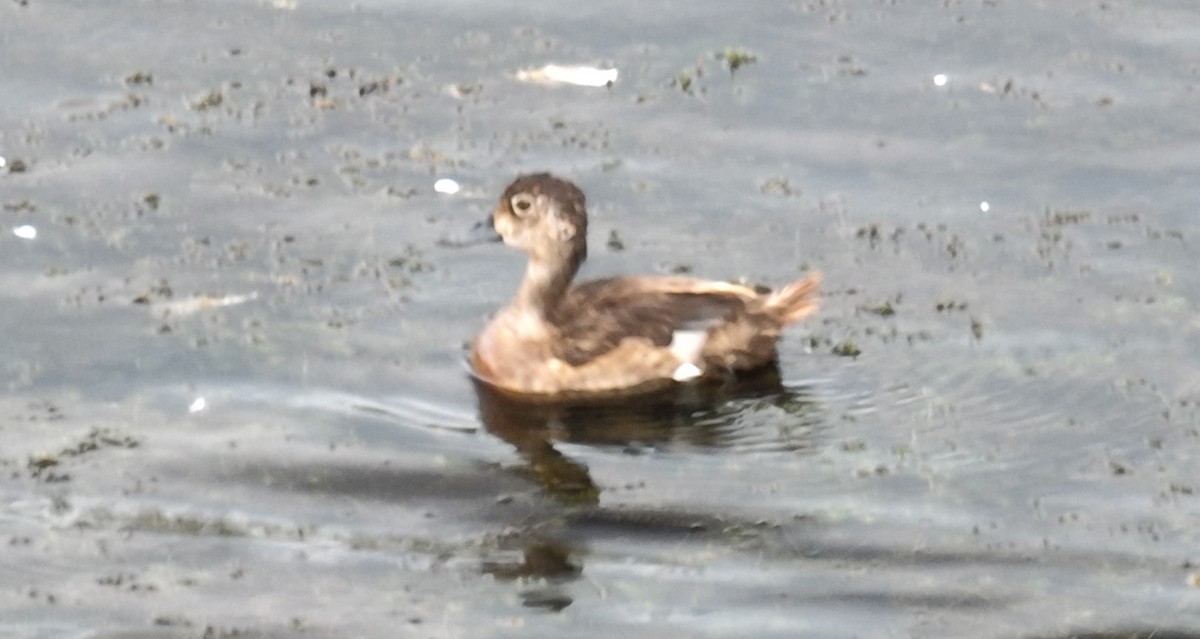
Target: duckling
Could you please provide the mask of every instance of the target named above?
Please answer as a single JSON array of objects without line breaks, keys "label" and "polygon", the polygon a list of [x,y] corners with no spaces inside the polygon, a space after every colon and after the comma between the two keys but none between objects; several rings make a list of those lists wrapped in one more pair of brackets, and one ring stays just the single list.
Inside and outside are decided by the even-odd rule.
[{"label": "duckling", "polygon": [[820,275],[815,273],[773,292],[762,293],[744,285],[677,276],[623,276],[572,283],[587,254],[587,219],[585,194],[574,184],[545,172],[519,176],[505,189],[492,215],[492,225],[506,244],[523,250],[529,257],[524,277],[513,300],[493,317],[471,343],[470,362],[475,377],[509,395],[546,399],[633,394],[664,389],[679,383],[721,378],[766,366],[775,360],[776,344],[784,327],[802,320],[817,312]]}]

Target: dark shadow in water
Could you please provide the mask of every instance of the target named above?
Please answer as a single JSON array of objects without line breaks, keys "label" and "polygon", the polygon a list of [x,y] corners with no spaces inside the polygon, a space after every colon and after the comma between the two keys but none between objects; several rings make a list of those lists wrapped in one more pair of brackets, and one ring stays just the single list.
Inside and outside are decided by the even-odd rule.
[{"label": "dark shadow in water", "polygon": [[733,399],[759,399],[781,407],[790,413],[812,412],[813,402],[802,389],[788,389],[782,385],[778,368],[773,365],[722,383],[684,385],[661,392],[631,397],[559,402],[527,401],[498,392],[483,382],[475,379],[480,418],[488,432],[513,445],[528,463],[527,473],[551,496],[570,503],[598,504],[599,491],[583,463],[564,456],[554,445],[559,442],[622,447],[632,453],[642,447],[681,441],[691,448],[727,448],[736,437],[731,435],[739,411],[720,410]]},{"label": "dark shadow in water", "polygon": [[559,585],[575,580],[582,572],[582,567],[571,561],[571,556],[578,553],[578,549],[562,543],[534,536],[514,536],[508,543],[502,542],[502,547],[516,544],[520,545],[521,561],[483,561],[480,571],[503,581],[535,582],[543,585],[521,591],[522,602],[526,607],[546,609],[557,612],[572,604],[574,599]]},{"label": "dark shadow in water", "polygon": [[578,576],[582,570],[570,561],[571,548],[559,542],[536,537],[522,538],[513,538],[521,543],[522,560],[518,562],[484,561],[482,565],[483,572],[507,581],[516,579],[537,578],[554,582],[570,580]]}]

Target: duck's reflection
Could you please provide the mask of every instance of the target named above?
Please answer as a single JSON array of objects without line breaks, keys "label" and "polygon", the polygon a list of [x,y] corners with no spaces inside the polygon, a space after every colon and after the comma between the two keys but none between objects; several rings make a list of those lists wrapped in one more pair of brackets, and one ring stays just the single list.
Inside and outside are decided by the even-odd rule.
[{"label": "duck's reflection", "polygon": [[[606,508],[599,505],[600,490],[585,464],[562,453],[556,446],[559,442],[616,447],[633,451],[677,445],[693,448],[724,449],[739,446],[746,430],[771,430],[771,417],[761,409],[774,408],[779,431],[796,430],[800,435],[775,436],[775,450],[795,448],[815,449],[813,424],[822,420],[821,412],[805,388],[789,388],[781,382],[778,367],[772,366],[719,383],[681,386],[669,392],[616,399],[549,403],[525,401],[504,394],[477,380],[475,384],[481,421],[489,432],[514,446],[526,464],[521,470],[551,499],[572,506],[547,522],[513,531],[500,545],[509,554],[484,562],[480,570],[498,579],[522,583],[522,605],[559,611],[575,601],[567,585],[580,577],[586,552],[578,540],[604,532],[620,531],[622,537],[646,538],[658,535],[722,535],[732,524],[721,516],[653,509]],[[751,422],[744,418],[751,412],[757,415]]]},{"label": "duck's reflection", "polygon": [[727,437],[737,415],[718,410],[733,399],[758,399],[783,406],[812,405],[802,390],[783,387],[777,366],[769,366],[720,383],[686,385],[656,394],[612,399],[563,402],[541,402],[522,400],[498,392],[483,382],[475,381],[481,420],[489,432],[514,446],[528,463],[526,470],[548,495],[571,503],[597,503],[600,492],[584,464],[565,456],[555,448],[556,441],[625,447],[634,450],[682,440],[693,446],[719,446],[721,437]]},{"label": "duck's reflection", "polygon": [[554,582],[574,579],[580,572],[580,568],[571,562],[570,557],[572,549],[565,544],[550,540],[537,538],[520,539],[521,545],[522,560],[518,562],[485,561],[482,566],[482,571],[503,580],[512,580],[536,578]]}]

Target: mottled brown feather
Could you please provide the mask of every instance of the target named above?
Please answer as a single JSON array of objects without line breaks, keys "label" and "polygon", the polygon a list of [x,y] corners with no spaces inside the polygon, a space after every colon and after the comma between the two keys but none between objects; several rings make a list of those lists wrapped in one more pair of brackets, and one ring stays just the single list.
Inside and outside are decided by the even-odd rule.
[{"label": "mottled brown feather", "polygon": [[670,346],[675,330],[704,330],[746,311],[746,300],[737,294],[703,293],[667,291],[646,285],[644,278],[608,278],[583,282],[569,290],[561,304],[552,311],[549,319],[558,330],[558,338],[554,346],[556,356],[576,366],[586,363],[616,348],[623,339],[644,337],[660,347]]}]

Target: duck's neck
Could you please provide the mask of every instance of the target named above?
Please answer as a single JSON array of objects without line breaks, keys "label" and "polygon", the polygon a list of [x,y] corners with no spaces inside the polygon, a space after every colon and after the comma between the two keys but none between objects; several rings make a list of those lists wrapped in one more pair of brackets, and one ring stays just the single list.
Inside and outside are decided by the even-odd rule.
[{"label": "duck's neck", "polygon": [[531,260],[527,266],[524,277],[513,304],[524,311],[532,313],[544,319],[549,318],[561,302],[569,286],[574,273],[569,270],[537,260]]},{"label": "duck's neck", "polygon": [[580,254],[563,261],[553,261],[531,255],[523,279],[512,306],[524,312],[532,313],[545,320],[550,318],[563,299],[583,259]]}]

